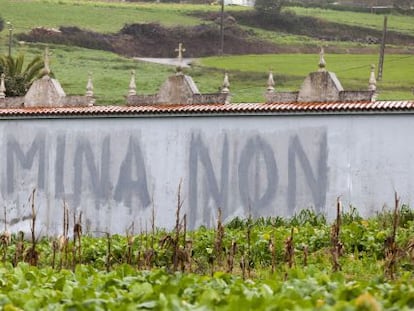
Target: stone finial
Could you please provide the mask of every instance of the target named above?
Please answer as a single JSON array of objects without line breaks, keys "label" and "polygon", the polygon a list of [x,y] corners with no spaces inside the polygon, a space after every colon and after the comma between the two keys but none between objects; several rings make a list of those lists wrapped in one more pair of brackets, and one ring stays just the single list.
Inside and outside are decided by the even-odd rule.
[{"label": "stone finial", "polygon": [[49,75],[51,71],[50,68],[50,61],[49,56],[51,55],[48,47],[46,47],[44,53],[44,71],[45,75]]},{"label": "stone finial", "polygon": [[92,79],[92,72],[89,72],[88,75],[88,80],[86,88],[86,93],[85,95],[88,99],[88,106],[93,106],[95,103],[94,94],[93,90],[94,90]]},{"label": "stone finial", "polygon": [[325,48],[321,47],[321,50],[319,54],[320,56],[319,65],[318,63],[319,69],[318,71],[326,71],[325,66],[326,68],[326,62],[324,58],[324,49]]},{"label": "stone finial", "polygon": [[89,97],[93,97],[94,93],[93,91],[94,89],[92,79],[92,74],[90,71],[88,75],[88,80],[86,88],[86,92],[85,96]]},{"label": "stone finial", "polygon": [[273,93],[275,90],[274,86],[275,86],[274,78],[273,76],[273,72],[271,71],[270,70],[267,82],[267,92],[269,93]]},{"label": "stone finial", "polygon": [[225,72],[224,78],[222,86],[221,93],[229,93],[230,91],[229,86],[230,88],[229,77],[228,79],[228,74],[229,73]]},{"label": "stone finial", "polygon": [[182,64],[183,54],[186,50],[187,49],[183,48],[183,44],[181,43],[179,43],[178,48],[175,49],[175,52],[178,52],[177,59],[178,59],[177,74],[181,74],[182,72]]},{"label": "stone finial", "polygon": [[376,91],[376,84],[375,69],[375,65],[372,64],[371,67],[369,82],[368,90],[371,91]]},{"label": "stone finial", "polygon": [[135,74],[135,70],[131,70],[131,76],[129,86],[128,96],[135,96],[137,94],[136,91],[136,85]]},{"label": "stone finial", "polygon": [[5,92],[6,92],[5,83],[5,74],[3,73],[1,74],[0,83],[0,99],[4,99],[6,97]]}]

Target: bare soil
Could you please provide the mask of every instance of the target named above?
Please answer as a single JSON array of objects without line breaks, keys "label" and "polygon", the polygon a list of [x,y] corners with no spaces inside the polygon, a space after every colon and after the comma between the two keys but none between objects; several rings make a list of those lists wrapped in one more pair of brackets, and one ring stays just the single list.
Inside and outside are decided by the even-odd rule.
[{"label": "bare soil", "polygon": [[[61,27],[58,31],[42,28],[35,28],[29,33],[20,35],[18,39],[33,42],[42,42],[72,45],[95,49],[111,51],[129,57],[171,58],[176,56],[175,48],[180,41],[186,48],[185,56],[190,58],[217,55],[220,47],[220,31],[218,23],[219,15],[214,13],[193,13],[205,19],[205,23],[194,27],[177,27],[167,28],[155,23],[143,24],[126,24],[118,33],[106,35],[80,29],[76,27]],[[271,30],[304,35],[328,41],[346,41],[368,43],[352,50],[336,47],[329,48],[327,52],[373,53],[377,52],[382,33],[375,30],[336,24],[309,17],[302,17],[287,14],[277,19],[268,19],[259,17],[254,12],[235,12],[233,16],[225,15],[224,38],[224,54],[234,55],[241,54],[291,53],[313,53],[317,47],[306,45],[289,46],[276,44],[258,39],[253,31],[246,31],[237,24],[241,24]],[[414,37],[398,33],[389,32],[387,43],[404,46],[413,46]],[[404,53],[406,49],[394,49],[394,52]]]}]

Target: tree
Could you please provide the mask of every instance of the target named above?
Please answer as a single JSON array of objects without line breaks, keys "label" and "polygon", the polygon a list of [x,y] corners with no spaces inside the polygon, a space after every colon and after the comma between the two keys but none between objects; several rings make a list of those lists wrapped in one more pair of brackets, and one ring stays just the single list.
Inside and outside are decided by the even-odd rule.
[{"label": "tree", "polygon": [[0,33],[4,28],[4,21],[2,17],[0,15]]},{"label": "tree", "polygon": [[35,57],[25,68],[23,67],[24,63],[24,54],[20,54],[14,58],[13,56],[5,56],[7,55],[0,56],[0,74],[3,73],[5,74],[5,78],[6,96],[9,97],[20,96],[24,96],[31,85],[35,79],[42,77],[45,73],[43,69],[44,67],[44,63],[43,59],[39,56]]},{"label": "tree", "polygon": [[393,3],[393,7],[399,12],[405,14],[413,11],[412,6],[413,8],[414,2],[413,0],[394,0]]},{"label": "tree", "polygon": [[255,3],[255,9],[259,14],[271,16],[279,15],[282,8],[285,3],[286,0],[256,0]]}]

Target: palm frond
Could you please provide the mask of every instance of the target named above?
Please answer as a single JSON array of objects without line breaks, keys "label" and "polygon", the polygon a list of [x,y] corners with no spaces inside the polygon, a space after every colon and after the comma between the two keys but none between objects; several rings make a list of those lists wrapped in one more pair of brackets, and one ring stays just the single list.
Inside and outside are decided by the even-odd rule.
[{"label": "palm frond", "polygon": [[17,75],[16,74],[15,61],[13,57],[11,56],[6,56],[7,67],[7,71],[6,75],[13,76]]},{"label": "palm frond", "polygon": [[42,77],[45,73],[43,70],[44,66],[44,62],[42,58],[38,56],[37,56],[28,64],[24,72],[25,79],[27,83],[31,83],[34,79]]},{"label": "palm frond", "polygon": [[24,62],[24,55],[22,54],[18,54],[20,55],[16,56],[15,63],[15,74],[22,74],[22,70]]},{"label": "palm frond", "polygon": [[5,56],[7,55],[0,56],[0,70],[6,74],[6,96],[23,96],[35,79],[42,77],[45,73],[43,69],[44,65],[43,59],[39,56],[33,58],[29,64],[24,68],[25,58],[23,54],[18,54],[15,58],[12,56]]}]

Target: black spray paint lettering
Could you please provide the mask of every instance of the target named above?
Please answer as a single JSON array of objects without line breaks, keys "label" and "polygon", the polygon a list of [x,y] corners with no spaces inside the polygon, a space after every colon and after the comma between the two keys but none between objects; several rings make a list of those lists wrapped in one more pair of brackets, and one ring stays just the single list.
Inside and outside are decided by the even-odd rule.
[{"label": "black spray paint lettering", "polygon": [[25,153],[15,138],[11,135],[8,136],[7,141],[7,193],[10,194],[14,193],[15,189],[15,171],[19,168],[15,165],[16,159],[23,169],[28,170],[32,169],[36,154],[38,161],[38,166],[37,183],[36,187],[40,190],[43,190],[45,187],[45,165],[46,161],[45,152],[45,135],[43,132],[37,134],[27,152]]},{"label": "black spray paint lettering", "polygon": [[[259,216],[261,210],[265,210],[270,205],[276,194],[278,183],[278,172],[274,154],[270,145],[258,136],[250,138],[241,152],[241,154],[238,168],[239,190],[242,205],[255,216]],[[260,176],[260,166],[262,163],[261,159],[263,159],[267,180],[267,184],[265,190],[263,191],[261,186],[262,176]],[[255,161],[254,169],[253,180],[249,177],[249,170],[253,165]]]},{"label": "black spray paint lettering", "polygon": [[55,198],[63,199],[65,198],[64,175],[65,152],[66,150],[66,136],[62,134],[57,136],[56,154],[55,169]]},{"label": "black spray paint lettering", "polygon": [[115,189],[114,198],[118,203],[122,202],[128,207],[132,208],[132,200],[133,196],[138,196],[142,205],[144,208],[149,206],[151,202],[147,184],[147,177],[144,159],[140,145],[136,139],[131,136],[129,142],[126,156],[121,165],[117,185]]},{"label": "black spray paint lettering", "polygon": [[78,138],[76,148],[73,165],[74,169],[73,187],[74,191],[74,206],[77,207],[80,205],[82,193],[87,185],[83,185],[82,180],[85,164],[90,177],[86,179],[91,184],[90,186],[96,200],[101,200],[104,202],[108,200],[110,196],[111,186],[109,173],[110,171],[110,139],[108,135],[104,139],[102,143],[100,164],[100,170],[95,162],[95,157],[90,143],[88,139],[81,137]]},{"label": "black spray paint lettering", "polygon": [[[224,217],[230,214],[236,207],[227,206],[229,195],[237,196],[237,193],[229,193],[229,175],[230,171],[229,158],[229,143],[226,134],[222,147],[221,158],[220,183],[211,159],[213,147],[208,148],[206,143],[204,143],[200,135],[193,136],[190,143],[189,166],[189,193],[190,227],[194,227],[197,222],[209,225],[212,212],[208,202],[212,198],[217,208],[222,208]],[[237,179],[240,202],[246,212],[250,211],[256,216],[269,212],[276,197],[279,183],[279,173],[275,153],[270,144],[258,135],[248,140],[240,152],[240,156],[233,165],[237,165],[238,173]],[[328,177],[327,158],[328,154],[326,133],[322,133],[316,163],[311,163],[297,135],[290,137],[288,147],[288,159],[287,204],[290,211],[294,211],[296,207],[296,187],[297,175],[296,158],[305,173],[305,183],[309,186],[315,207],[319,210],[325,206]],[[200,176],[199,165],[203,167],[204,175]],[[316,167],[316,174],[314,174],[312,167]],[[202,202],[199,197],[205,197]],[[264,186],[263,180],[267,181]],[[263,173],[267,175],[263,178]],[[263,167],[264,171],[259,169]]]},{"label": "black spray paint lettering", "polygon": [[310,162],[297,135],[293,136],[290,140],[289,144],[288,157],[288,194],[287,201],[289,210],[294,210],[296,206],[296,202],[297,190],[296,192],[297,176],[296,159],[298,160],[303,170],[306,180],[306,182],[310,189],[313,199],[316,212],[321,212],[326,202],[326,191],[328,184],[328,174],[327,159],[328,155],[327,142],[327,137],[326,133],[323,133],[320,141],[319,156],[316,165],[316,174],[314,173]]},{"label": "black spray paint lettering", "polygon": [[203,188],[202,218],[205,220],[209,219],[209,216],[211,212],[208,207],[208,204],[211,198],[217,207],[222,209],[223,215],[225,218],[228,214],[227,208],[228,192],[229,168],[229,145],[227,135],[225,135],[222,147],[221,158],[220,181],[218,181],[214,169],[207,146],[203,142],[199,134],[195,138],[192,134],[190,145],[189,164],[189,201],[190,213],[189,217],[193,224],[198,217],[197,213],[199,210],[199,191],[198,193],[199,161],[204,168],[205,184]]},{"label": "black spray paint lettering", "polygon": [[[325,206],[328,183],[328,171],[327,162],[328,154],[326,133],[318,131],[320,138],[319,144],[306,153],[299,136],[295,135],[290,138],[287,146],[278,146],[278,150],[273,150],[269,140],[257,135],[248,139],[239,149],[236,136],[232,145],[233,138],[225,134],[221,146],[213,146],[204,142],[200,134],[193,134],[190,140],[188,181],[190,220],[190,227],[197,221],[206,224],[210,222],[212,202],[223,210],[223,217],[229,216],[239,206],[229,206],[229,200],[239,203],[246,212],[250,207],[254,215],[266,214],[272,213],[273,203],[278,196],[279,182],[287,187],[287,206],[291,212],[296,208],[298,176],[298,170],[302,169],[304,180],[300,182],[309,188],[312,203],[318,210]],[[65,185],[73,185],[73,192],[74,207],[80,206],[85,190],[89,189],[97,203],[112,199],[130,208],[147,208],[151,202],[148,189],[146,165],[139,139],[130,135],[124,158],[121,163],[113,163],[119,170],[117,182],[110,179],[117,176],[111,173],[111,152],[120,152],[115,146],[111,146],[111,140],[109,135],[103,138],[100,148],[94,150],[95,142],[88,141],[87,136],[78,136],[74,143],[74,153],[72,158],[65,133],[56,136],[55,177],[55,198],[61,198],[67,195]],[[13,135],[7,136],[7,185],[6,189],[8,194],[16,194],[15,179],[30,170],[37,181],[36,187],[41,190],[45,188],[48,158],[46,151],[46,136],[44,132],[39,132],[30,144],[21,145]],[[280,168],[277,164],[278,157],[288,156],[288,168]],[[287,170],[288,181],[279,181],[279,169]],[[65,172],[67,161],[73,162],[73,171]],[[135,205],[135,198],[139,199],[140,205]],[[230,154],[235,155],[230,162]],[[235,151],[229,153],[234,145]]]},{"label": "black spray paint lettering", "polygon": [[[150,197],[148,189],[146,168],[142,151],[138,140],[131,135],[124,158],[120,165],[120,169],[116,186],[113,192],[113,180],[111,180],[111,151],[118,149],[111,147],[111,140],[109,135],[103,138],[99,151],[94,151],[92,142],[85,136],[78,136],[73,145],[75,146],[73,157],[70,156],[65,134],[58,134],[56,138],[56,158],[54,164],[54,197],[58,199],[68,199],[71,206],[75,208],[79,206],[87,189],[91,192],[95,201],[95,205],[98,209],[100,204],[112,199],[132,209],[133,197],[139,198],[142,208],[150,206]],[[46,136],[43,132],[36,135],[28,148],[24,148],[12,134],[7,137],[7,148],[6,152],[7,162],[6,174],[7,180],[7,193],[13,196],[16,192],[15,180],[17,174],[21,174],[26,170],[32,172],[26,176],[33,176],[37,173],[37,183],[35,187],[42,191],[45,187],[45,179],[47,175]],[[73,194],[68,194],[65,185],[73,184]],[[68,160],[73,163],[73,169],[67,171],[65,164]]]}]

